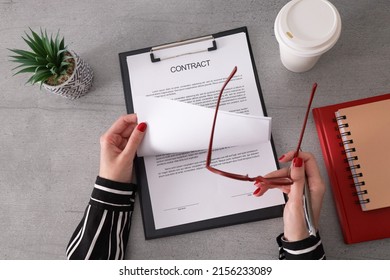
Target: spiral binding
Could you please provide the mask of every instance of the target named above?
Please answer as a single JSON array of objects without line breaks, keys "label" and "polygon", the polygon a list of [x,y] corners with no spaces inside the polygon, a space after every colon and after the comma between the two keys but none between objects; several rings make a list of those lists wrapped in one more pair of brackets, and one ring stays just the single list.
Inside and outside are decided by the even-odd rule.
[{"label": "spiral binding", "polygon": [[358,160],[358,156],[353,156],[349,157],[348,156],[345,160],[344,158],[344,162],[349,163],[351,161],[353,161]]},{"label": "spiral binding", "polygon": [[360,169],[360,164],[355,164],[357,165],[351,165],[346,168],[346,171],[351,171],[356,169]]},{"label": "spiral binding", "polygon": [[[346,146],[354,143],[352,139],[344,140],[346,136],[351,136],[351,131],[342,131],[342,129],[348,128],[349,124],[346,121],[348,116],[342,115],[343,116],[338,116],[332,120],[338,124],[335,128],[338,132],[337,138],[341,140],[339,143],[340,147],[344,147],[342,153],[345,157],[344,162],[349,165],[344,169],[353,173],[347,177],[354,181],[351,185],[356,191],[352,192],[353,196],[361,197],[361,195],[367,195],[368,191],[360,188],[366,185],[364,180],[361,181],[357,179],[363,177],[363,172],[356,172],[361,168],[360,164],[354,164],[354,162],[358,160],[358,155],[351,155],[351,153],[355,153],[356,149],[353,147],[348,147]],[[370,199],[359,199],[354,202],[357,204],[366,204],[370,202]]]},{"label": "spiral binding", "polygon": [[343,132],[338,135],[337,136],[338,139],[341,139],[343,137],[352,135],[351,134],[351,132],[347,131],[348,132]]},{"label": "spiral binding", "polygon": [[356,149],[354,148],[350,148],[343,150],[342,153],[343,154],[351,153],[356,151]]}]

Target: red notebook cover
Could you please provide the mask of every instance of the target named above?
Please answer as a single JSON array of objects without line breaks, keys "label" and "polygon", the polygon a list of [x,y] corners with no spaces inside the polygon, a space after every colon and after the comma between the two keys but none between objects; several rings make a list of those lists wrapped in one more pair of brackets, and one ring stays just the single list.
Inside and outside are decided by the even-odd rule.
[{"label": "red notebook cover", "polygon": [[[335,118],[335,112],[340,109],[382,100],[389,99],[390,94],[386,94],[378,96],[347,102],[313,109],[313,114],[323,155],[330,181],[333,195],[345,243],[349,244],[354,243],[390,237],[390,207],[368,211],[362,211],[360,205],[356,202],[357,198],[353,194],[356,190],[351,175],[351,171],[347,171],[349,166],[344,153],[344,147],[340,145],[339,132]],[[383,159],[383,165],[388,160]],[[385,150],[389,147],[383,147]],[[387,173],[382,176],[388,176]]]}]

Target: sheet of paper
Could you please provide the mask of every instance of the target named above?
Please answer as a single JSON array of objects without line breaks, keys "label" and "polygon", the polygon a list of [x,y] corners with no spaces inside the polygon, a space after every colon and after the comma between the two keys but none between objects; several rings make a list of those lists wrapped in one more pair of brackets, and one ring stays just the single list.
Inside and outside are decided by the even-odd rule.
[{"label": "sheet of paper", "polygon": [[[137,152],[137,156],[146,156],[203,150],[208,148],[215,111],[215,109],[208,108],[163,98],[147,97],[136,97],[138,119],[147,121],[148,127],[148,132],[145,136]],[[270,141],[271,118],[220,111],[218,113],[216,131],[213,141],[213,147],[214,149],[236,146],[240,146],[259,143],[265,143]],[[235,137],[231,137],[233,126],[235,129]],[[174,119],[174,126],[171,124]]]},{"label": "sheet of paper", "polygon": [[[133,98],[134,111],[139,115],[139,121],[149,121],[143,118],[145,111],[148,111],[146,98],[153,98],[149,105],[155,106],[158,98],[164,104],[170,100],[183,104],[183,108],[188,104],[214,109],[220,88],[234,67],[238,66],[238,72],[226,88],[220,107],[222,111],[249,115],[247,120],[259,120],[264,116],[256,84],[245,33],[239,33],[216,39],[218,50],[209,52],[195,53],[161,61],[157,63],[150,63],[149,53],[127,56],[128,67]],[[272,190],[259,199],[251,195],[254,190],[253,183],[233,180],[212,173],[205,168],[206,152],[200,146],[187,153],[171,153],[144,157],[145,166],[152,206],[155,226],[158,229],[240,213],[272,206],[284,204],[284,198],[280,191]],[[252,176],[263,175],[276,169],[272,147],[269,141],[263,143],[255,144],[248,142],[247,145],[224,148],[214,151],[212,165],[226,171]],[[181,122],[177,113],[165,121],[172,128],[163,141],[175,143],[176,136],[195,127],[196,121],[183,132],[181,126],[176,124]],[[209,41],[163,50],[155,56],[173,56],[177,53],[195,52],[200,49],[209,47]],[[216,137],[226,129],[230,138],[250,138],[250,134],[241,136],[241,128],[234,124],[224,123],[220,132],[217,121]],[[211,129],[212,115],[206,130],[206,136],[201,135],[200,138],[208,139]],[[269,126],[260,134],[269,136]],[[153,127],[148,127],[147,133],[153,134]]]}]

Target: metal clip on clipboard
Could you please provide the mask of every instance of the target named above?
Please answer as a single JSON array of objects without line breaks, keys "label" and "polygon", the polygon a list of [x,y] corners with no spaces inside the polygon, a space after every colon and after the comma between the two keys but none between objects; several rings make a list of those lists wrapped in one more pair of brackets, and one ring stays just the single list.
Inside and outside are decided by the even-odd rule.
[{"label": "metal clip on clipboard", "polygon": [[[150,52],[151,62],[153,63],[168,59],[179,57],[184,55],[188,55],[203,52],[212,51],[217,49],[215,38],[211,35],[207,36],[181,41],[176,42],[158,46],[151,48]],[[192,52],[188,52],[176,55],[162,58],[155,57],[153,52],[165,49],[181,46],[200,42],[207,41],[212,39],[212,46],[206,49],[193,51]]]}]

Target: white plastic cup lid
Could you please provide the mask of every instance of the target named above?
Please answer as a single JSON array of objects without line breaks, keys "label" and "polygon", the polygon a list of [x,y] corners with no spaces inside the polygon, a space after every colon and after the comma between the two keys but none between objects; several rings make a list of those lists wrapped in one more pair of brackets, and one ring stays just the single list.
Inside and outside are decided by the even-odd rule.
[{"label": "white plastic cup lid", "polygon": [[280,11],[275,21],[275,34],[279,44],[283,44],[288,47],[292,51],[298,55],[307,56],[311,56],[323,54],[331,48],[337,41],[341,32],[341,18],[336,8],[328,0],[293,0],[286,4]]}]

